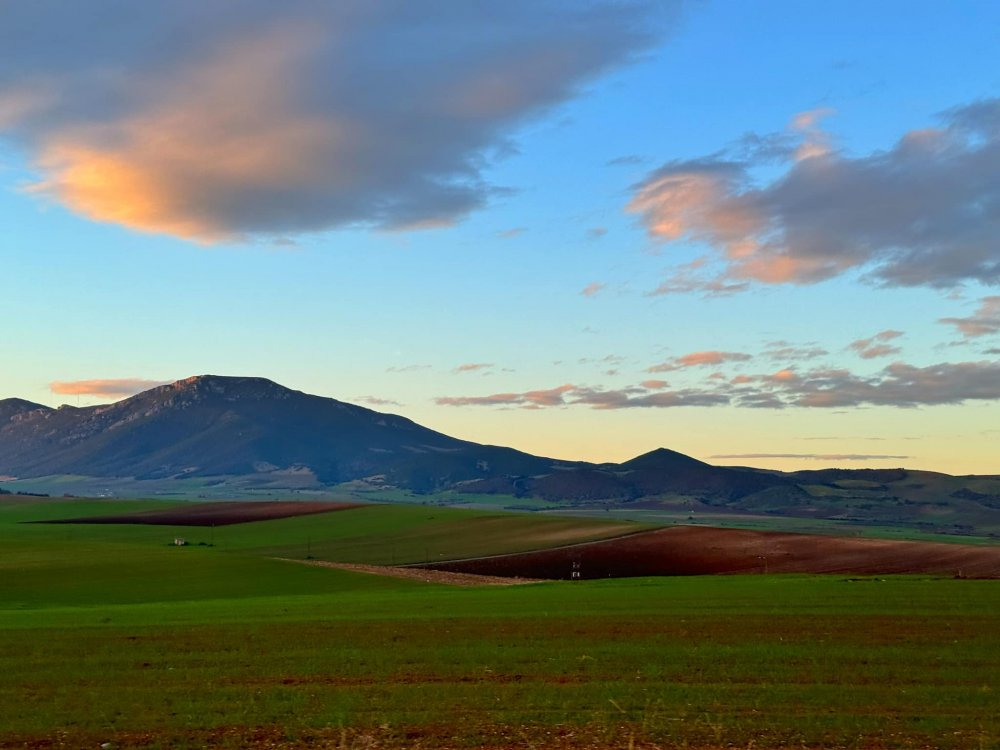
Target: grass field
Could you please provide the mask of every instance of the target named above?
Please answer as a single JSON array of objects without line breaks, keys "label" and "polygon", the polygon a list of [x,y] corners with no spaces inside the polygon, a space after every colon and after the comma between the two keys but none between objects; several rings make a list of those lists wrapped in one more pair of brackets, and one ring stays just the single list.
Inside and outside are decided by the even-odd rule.
[{"label": "grass field", "polygon": [[[767,576],[705,577],[531,584],[517,587],[463,589],[271,560],[274,555],[383,563],[531,546],[623,531],[602,522],[408,507],[377,507],[214,529],[26,524],[20,521],[107,513],[109,503],[0,501],[0,747],[345,747],[795,747],[996,748],[1000,739],[1000,582],[946,579]],[[188,537],[193,546],[170,547],[174,532]]]}]

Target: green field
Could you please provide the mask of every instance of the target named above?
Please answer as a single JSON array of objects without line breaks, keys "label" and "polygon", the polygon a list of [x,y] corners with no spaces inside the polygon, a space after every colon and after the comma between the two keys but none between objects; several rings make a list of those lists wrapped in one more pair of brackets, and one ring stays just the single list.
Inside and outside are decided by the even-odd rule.
[{"label": "green field", "polygon": [[[1000,586],[998,582],[942,579],[742,576],[547,583],[507,587],[459,588],[302,565],[273,557],[307,557],[381,564],[521,549],[624,531],[601,520],[569,519],[407,506],[376,506],[316,516],[206,529],[164,527],[26,524],[22,522],[153,507],[150,503],[43,502],[0,500],[0,747],[343,747],[804,747],[996,748],[1000,740]],[[173,535],[186,536],[191,546],[171,547]]]}]

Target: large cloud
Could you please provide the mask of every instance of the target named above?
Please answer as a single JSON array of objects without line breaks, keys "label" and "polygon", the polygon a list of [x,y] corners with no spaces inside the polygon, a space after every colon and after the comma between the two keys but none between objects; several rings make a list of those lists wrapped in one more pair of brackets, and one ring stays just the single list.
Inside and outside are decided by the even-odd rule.
[{"label": "large cloud", "polygon": [[[741,282],[809,284],[855,269],[862,269],[884,285],[950,287],[971,279],[986,284],[1000,284],[1000,98],[952,110],[942,115],[942,127],[909,131],[890,149],[856,157],[836,151],[817,123],[827,112],[806,113],[794,119],[791,135],[757,140],[766,145],[748,150],[746,143],[703,159],[667,162],[637,185],[627,210],[639,214],[651,236],[663,241],[694,240],[716,248],[726,269],[717,277],[693,277],[688,271],[666,281],[655,293],[698,291],[714,294],[741,290]],[[753,170],[763,162],[782,164],[776,178],[755,182]]]},{"label": "large cloud", "polygon": [[505,151],[514,125],[576,94],[583,84],[647,48],[661,24],[664,5],[650,0],[573,2],[569,0],[428,0],[418,3],[401,0],[176,0],[169,2],[23,0],[4,4],[0,35],[0,131],[27,152],[43,175],[34,189],[91,218],[203,241],[317,230],[348,225],[401,228],[448,224],[484,204],[495,191],[481,173],[490,155]]}]

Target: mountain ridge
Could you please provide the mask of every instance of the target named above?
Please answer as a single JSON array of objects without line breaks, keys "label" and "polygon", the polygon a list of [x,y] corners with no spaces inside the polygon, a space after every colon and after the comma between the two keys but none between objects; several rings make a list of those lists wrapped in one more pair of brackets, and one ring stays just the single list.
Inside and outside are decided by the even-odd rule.
[{"label": "mountain ridge", "polygon": [[715,466],[667,448],[658,448],[618,464],[560,460],[455,438],[401,416],[291,389],[263,377],[200,375],[156,387],[111,404],[55,409],[17,398],[0,400],[0,476],[22,479],[73,476],[178,482],[193,479],[249,488],[399,490],[420,495],[446,492],[533,499],[575,507],[670,509],[675,512],[747,513],[868,521],[905,519],[912,524],[944,524],[964,534],[970,529],[1000,529],[1000,477],[960,477],[902,469],[822,469],[787,473],[744,467]]}]

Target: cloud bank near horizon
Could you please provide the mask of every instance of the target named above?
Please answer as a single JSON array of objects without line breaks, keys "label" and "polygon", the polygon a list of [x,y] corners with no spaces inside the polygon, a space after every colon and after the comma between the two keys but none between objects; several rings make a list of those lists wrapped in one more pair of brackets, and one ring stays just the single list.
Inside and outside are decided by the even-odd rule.
[{"label": "cloud bank near horizon", "polygon": [[584,85],[648,49],[668,26],[679,3],[531,0],[406,3],[402,0],[291,0],[282,4],[258,0],[179,0],[168,4],[40,0],[6,6],[0,36],[5,61],[0,73],[0,132],[30,157],[42,178],[29,189],[91,219],[202,242],[218,242],[358,226],[394,230],[451,225],[504,191],[483,176],[491,159],[511,151],[514,127],[579,94]]},{"label": "cloud bank near horizon", "polygon": [[714,378],[714,384],[668,390],[666,381],[645,381],[638,385],[609,389],[567,383],[554,388],[473,396],[444,396],[434,399],[438,405],[459,407],[478,406],[537,409],[558,407],[585,406],[601,410],[640,408],[671,408],[687,406],[730,406],[744,408],[780,409],[798,407],[824,409],[875,406],[885,406],[906,408],[963,403],[969,401],[1000,401],[1000,361],[954,362],[920,367],[896,361],[872,375],[858,375],[846,369],[816,368],[801,372],[789,367],[769,374],[740,374],[730,379]]}]

